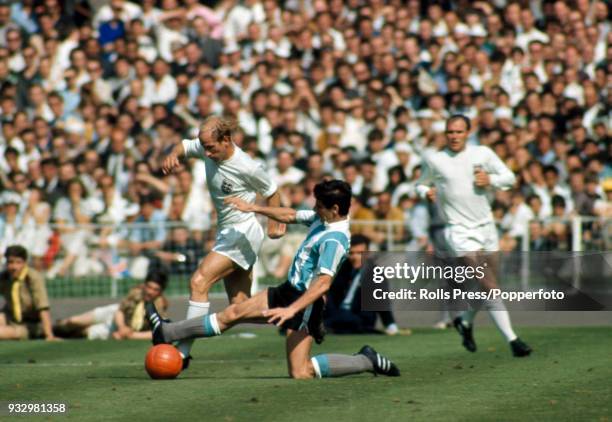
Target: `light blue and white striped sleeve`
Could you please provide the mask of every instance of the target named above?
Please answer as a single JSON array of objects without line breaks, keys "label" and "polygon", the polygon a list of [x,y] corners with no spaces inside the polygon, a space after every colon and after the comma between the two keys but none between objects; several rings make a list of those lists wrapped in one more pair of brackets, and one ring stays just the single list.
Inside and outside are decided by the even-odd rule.
[{"label": "light blue and white striped sleeve", "polygon": [[317,219],[317,215],[315,211],[311,210],[298,210],[296,213],[296,223],[305,224],[303,225],[310,226]]},{"label": "light blue and white striped sleeve", "polygon": [[342,243],[338,239],[332,238],[323,241],[319,248],[319,253],[318,274],[325,274],[334,277],[343,261],[346,256],[347,251]]}]

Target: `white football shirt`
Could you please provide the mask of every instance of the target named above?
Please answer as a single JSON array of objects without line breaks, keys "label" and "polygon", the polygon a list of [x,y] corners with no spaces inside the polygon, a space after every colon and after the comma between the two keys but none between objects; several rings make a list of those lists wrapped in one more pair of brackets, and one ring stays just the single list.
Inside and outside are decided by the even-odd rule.
[{"label": "white football shirt", "polygon": [[219,227],[240,223],[251,219],[255,220],[255,213],[245,213],[223,203],[225,198],[236,196],[249,203],[253,203],[256,197],[256,193],[260,193],[263,197],[269,197],[276,192],[277,187],[263,167],[242,150],[236,146],[233,155],[225,161],[219,163],[206,157],[205,152],[198,138],[192,140],[186,139],[181,141],[187,158],[200,158],[205,162],[206,180],[211,197],[218,216],[217,222]]},{"label": "white football shirt", "polygon": [[417,191],[423,199],[433,184],[437,189],[437,196],[436,200],[443,219],[447,224],[463,226],[467,228],[474,228],[494,221],[487,195],[487,189],[477,188],[474,184],[475,179],[474,172],[476,166],[482,166],[483,170],[489,174],[491,186],[496,189],[510,189],[516,180],[513,173],[491,149],[485,146],[476,146],[468,144],[462,152],[455,153],[447,148],[439,151],[426,151],[423,155],[423,169],[421,177],[417,184]]}]

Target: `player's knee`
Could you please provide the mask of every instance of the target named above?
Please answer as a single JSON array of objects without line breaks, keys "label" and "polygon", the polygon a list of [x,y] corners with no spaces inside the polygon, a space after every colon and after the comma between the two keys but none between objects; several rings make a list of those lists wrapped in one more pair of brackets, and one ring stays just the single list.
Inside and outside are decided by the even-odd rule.
[{"label": "player's knee", "polygon": [[314,378],[314,374],[309,372],[306,370],[290,370],[289,374],[291,378],[296,379],[310,379]]},{"label": "player's knee", "polygon": [[289,376],[294,379],[311,379],[315,377],[314,367],[313,369],[311,365],[305,364],[304,365],[289,367]]},{"label": "player's knee", "polygon": [[206,293],[209,291],[211,283],[209,278],[204,276],[198,271],[190,278],[190,287],[192,292],[202,293]]}]

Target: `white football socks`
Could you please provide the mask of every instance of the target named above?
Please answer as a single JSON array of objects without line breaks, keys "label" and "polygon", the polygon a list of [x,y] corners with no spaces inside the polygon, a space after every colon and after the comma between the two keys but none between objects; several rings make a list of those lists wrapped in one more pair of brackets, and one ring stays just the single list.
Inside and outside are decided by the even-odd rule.
[{"label": "white football socks", "polygon": [[[509,314],[502,300],[500,299],[496,299],[491,301],[485,301],[484,305],[495,325],[508,342],[515,340],[517,336],[513,330]],[[472,325],[475,316],[478,311],[475,309],[469,309],[461,314],[462,323],[467,326]]]},{"label": "white football socks", "polygon": [[[201,316],[208,315],[210,307],[210,302],[198,302],[190,300],[189,305],[187,311],[186,320]],[[177,347],[182,357],[185,358],[189,356],[193,343],[194,339],[186,339],[188,340],[183,340],[178,343]]]},{"label": "white football socks", "polygon": [[487,309],[491,318],[499,330],[509,343],[517,338],[517,336],[513,330],[509,314],[502,300],[498,298],[494,300],[485,302],[485,306]]}]

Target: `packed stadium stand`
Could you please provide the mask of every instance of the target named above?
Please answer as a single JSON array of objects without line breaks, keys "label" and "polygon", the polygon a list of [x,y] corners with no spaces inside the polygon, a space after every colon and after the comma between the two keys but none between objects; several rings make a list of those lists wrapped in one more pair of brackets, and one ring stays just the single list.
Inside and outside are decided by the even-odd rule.
[{"label": "packed stadium stand", "polygon": [[[142,278],[155,265],[187,279],[214,239],[215,212],[206,186],[203,161],[193,160],[169,176],[161,173],[162,160],[178,141],[197,136],[200,121],[217,114],[239,122],[233,141],[262,164],[280,187],[285,205],[300,209],[313,207],[313,185],[325,178],[340,178],[350,183],[355,197],[351,212],[354,232],[368,235],[380,250],[430,250],[439,219],[433,206],[415,192],[424,150],[444,147],[446,118],[459,113],[472,119],[469,143],[490,146],[517,176],[515,188],[490,194],[503,251],[610,250],[612,243],[612,6],[606,1],[509,1],[289,0],[285,1],[109,0],[0,0],[0,256],[9,244],[24,244],[33,258],[33,265],[51,280]],[[284,239],[267,243],[262,251],[260,275],[284,276],[277,271],[294,253],[299,241],[291,231]]]}]

